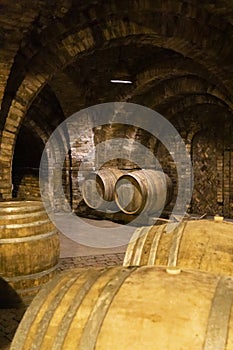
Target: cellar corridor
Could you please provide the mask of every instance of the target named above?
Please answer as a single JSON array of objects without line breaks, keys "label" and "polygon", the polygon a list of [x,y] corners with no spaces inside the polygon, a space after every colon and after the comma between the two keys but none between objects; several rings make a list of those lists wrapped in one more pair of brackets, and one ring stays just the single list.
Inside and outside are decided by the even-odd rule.
[{"label": "cellar corridor", "polygon": [[156,348],[178,350],[231,350],[233,346],[233,149],[233,0],[0,0],[0,350],[77,350],[111,349],[118,350]]}]

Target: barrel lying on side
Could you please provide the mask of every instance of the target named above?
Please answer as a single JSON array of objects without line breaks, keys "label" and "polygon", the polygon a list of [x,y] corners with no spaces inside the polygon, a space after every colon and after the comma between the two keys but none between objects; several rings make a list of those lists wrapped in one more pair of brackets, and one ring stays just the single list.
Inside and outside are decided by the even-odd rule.
[{"label": "barrel lying on side", "polygon": [[148,266],[142,267],[125,268],[121,267],[90,269],[82,271],[78,270],[62,274],[56,278],[39,293],[25,314],[13,340],[11,350],[44,350],[48,349],[57,350],[104,350],[108,349],[121,350],[164,349],[178,350],[182,349],[197,350],[231,350],[233,343],[233,314],[231,306],[233,299],[233,278],[221,277],[200,272],[172,270]]},{"label": "barrel lying on side", "polygon": [[37,293],[42,285],[50,280],[55,274],[59,259],[59,238],[58,233],[52,223],[49,219],[41,201],[11,201],[9,202],[0,202],[0,276],[13,287],[27,305]]},{"label": "barrel lying on side", "polygon": [[173,191],[172,183],[170,179],[167,175],[160,171],[148,169],[149,170],[140,170],[130,173],[122,175],[116,182],[115,191],[115,199],[118,206],[124,213],[129,214],[137,214],[143,212],[141,211],[151,214],[161,211],[171,200]]},{"label": "barrel lying on side", "polygon": [[90,208],[95,209],[109,209],[109,210],[117,208],[114,197],[114,190],[117,179],[124,174],[124,171],[116,168],[102,169],[96,172],[90,173],[86,178],[82,186],[82,192],[83,198],[85,202]]},{"label": "barrel lying on side", "polygon": [[143,265],[165,265],[172,266],[177,265],[182,267],[195,269],[229,275],[233,275],[233,224],[229,222],[218,223],[213,220],[191,220],[189,221],[184,221],[173,229],[171,232],[167,233],[167,225],[141,227],[135,231],[127,248],[124,260],[124,266]]}]

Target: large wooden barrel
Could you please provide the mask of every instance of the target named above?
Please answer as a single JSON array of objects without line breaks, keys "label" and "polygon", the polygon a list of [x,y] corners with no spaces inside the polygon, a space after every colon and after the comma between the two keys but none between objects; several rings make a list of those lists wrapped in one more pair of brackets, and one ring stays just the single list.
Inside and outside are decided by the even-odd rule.
[{"label": "large wooden barrel", "polygon": [[56,273],[57,266],[59,261],[59,238],[57,230],[49,219],[41,201],[11,201],[7,202],[0,202],[0,276],[6,280],[16,291],[27,305],[37,293],[42,285],[50,280]]},{"label": "large wooden barrel", "polygon": [[117,208],[114,197],[114,190],[117,179],[124,174],[124,171],[116,168],[104,168],[98,171],[90,173],[86,178],[82,186],[82,192],[83,198],[85,202],[90,208],[95,209],[100,209],[104,210],[109,209],[109,210]]},{"label": "large wooden barrel", "polygon": [[115,188],[115,199],[118,206],[124,213],[129,214],[137,214],[143,212],[150,214],[155,213],[163,209],[171,200],[173,191],[172,190],[172,183],[169,177],[165,174],[163,172],[150,169],[146,170],[138,170],[131,173],[126,174],[120,177],[117,182]]},{"label": "large wooden barrel", "polygon": [[124,260],[124,266],[155,265],[179,266],[187,268],[195,269],[227,275],[233,275],[233,223],[223,221],[222,223],[211,220],[186,220],[169,233],[167,231],[167,225],[141,227],[136,229],[127,248]]},{"label": "large wooden barrel", "polygon": [[125,268],[121,267],[81,270],[74,270],[68,273],[62,274],[43,289],[35,299],[25,314],[13,340],[11,350],[104,350],[108,349],[121,350],[163,349],[176,350],[186,349],[193,350],[232,350],[233,342],[233,313],[232,309],[233,293],[233,278],[192,271],[167,270],[162,267],[141,267]]}]

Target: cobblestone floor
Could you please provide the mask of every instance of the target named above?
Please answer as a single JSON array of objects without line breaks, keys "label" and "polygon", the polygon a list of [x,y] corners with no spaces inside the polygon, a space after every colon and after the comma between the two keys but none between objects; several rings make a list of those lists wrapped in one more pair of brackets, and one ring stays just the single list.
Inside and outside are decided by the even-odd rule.
[{"label": "cobblestone floor", "polygon": [[[60,260],[60,264],[59,271],[63,271],[77,267],[85,268],[86,267],[107,266],[122,265],[124,256],[124,253],[115,253],[111,254],[91,256],[85,256],[62,258]],[[12,340],[19,323],[22,318],[25,311],[24,307],[19,309],[0,309],[0,350],[10,350],[10,344]]]}]

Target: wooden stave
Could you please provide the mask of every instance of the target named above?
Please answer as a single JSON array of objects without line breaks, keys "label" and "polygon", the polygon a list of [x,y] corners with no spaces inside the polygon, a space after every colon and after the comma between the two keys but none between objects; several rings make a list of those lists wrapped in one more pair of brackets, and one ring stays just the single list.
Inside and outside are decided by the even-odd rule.
[{"label": "wooden stave", "polygon": [[159,265],[172,266],[181,266],[185,268],[204,271],[224,275],[233,275],[233,267],[232,250],[233,238],[232,234],[233,230],[233,223],[224,221],[221,224],[212,220],[185,220],[179,225],[175,227],[174,231],[166,232],[167,225],[151,226],[143,227],[136,229],[127,248],[123,264],[125,266]]},{"label": "wooden stave", "polygon": [[[12,344],[11,350],[45,350],[49,349],[54,350],[103,350],[111,348],[115,350],[130,349],[152,349],[157,348],[177,350],[181,349],[198,350],[231,350],[233,343],[233,314],[232,310],[233,290],[233,278],[219,276],[191,270],[167,272],[164,267],[147,267],[129,268],[117,267],[105,269],[90,269],[86,271],[74,270],[69,273],[60,275],[47,285],[37,296],[20,324]],[[221,320],[218,316],[222,309],[224,314]]]},{"label": "wooden stave", "polygon": [[[109,209],[109,210],[117,208],[115,204],[116,203],[104,203],[103,200],[108,202],[112,202],[115,200],[114,196],[114,192],[115,184],[118,178],[122,175],[123,175],[124,171],[116,168],[110,168],[106,169],[104,168],[97,171],[89,174],[87,178],[84,181],[82,188],[82,192],[83,198],[85,202],[90,208],[95,209]],[[99,199],[98,203],[95,205],[88,199],[86,194],[85,187],[88,180],[93,181],[96,179],[98,183],[101,190],[101,195],[103,199],[104,200]]]},{"label": "wooden stave", "polygon": [[55,228],[54,227],[53,223],[50,221],[48,217],[47,216],[44,220],[40,220],[36,222],[32,222],[26,223],[1,225],[0,228],[1,239],[6,239],[12,237],[18,238],[19,237],[27,237],[29,229],[30,230],[32,230],[32,235],[37,235],[46,233],[51,231]]},{"label": "wooden stave", "polygon": [[32,212],[28,213],[24,212],[25,213],[9,214],[4,215],[0,214],[0,227],[3,226],[7,227],[7,225],[17,224],[21,224],[44,220],[48,218],[47,213],[46,213],[43,208],[42,210],[38,210],[31,213]]},{"label": "wooden stave", "polygon": [[[60,249],[59,234],[45,212],[43,205],[41,201],[9,201],[0,203],[1,224],[4,222],[4,212],[6,217],[5,221],[5,225],[0,225],[0,255],[1,259],[0,264],[0,274],[16,291],[27,305],[37,293],[41,287],[55,276],[59,261]],[[18,218],[19,216],[23,218],[20,221]],[[26,208],[28,208],[28,217]],[[15,223],[19,220],[20,223]]]},{"label": "wooden stave", "polygon": [[36,211],[39,209],[43,209],[44,207],[42,201],[34,200],[23,200],[25,201],[19,200],[13,200],[11,201],[1,201],[0,204],[0,215],[7,214],[13,214],[26,212],[27,214],[29,211],[32,212]]},{"label": "wooden stave", "polygon": [[[58,264],[59,260],[59,237],[57,231],[53,229],[53,231],[43,234],[35,236],[27,236],[23,240],[11,238],[12,239],[2,240],[0,238],[0,254],[1,258],[0,267],[1,275],[5,278],[9,278],[17,276],[25,275],[35,273],[39,273],[45,270],[45,269],[49,269]],[[26,265],[26,257],[30,257],[29,265]],[[12,258],[12,265],[10,263]]]},{"label": "wooden stave", "polygon": [[52,231],[54,228],[54,226],[47,214],[41,201],[9,201],[5,202],[0,202],[0,229],[1,235],[0,237],[5,239],[9,238],[26,237],[30,229],[30,234],[37,235]]}]

